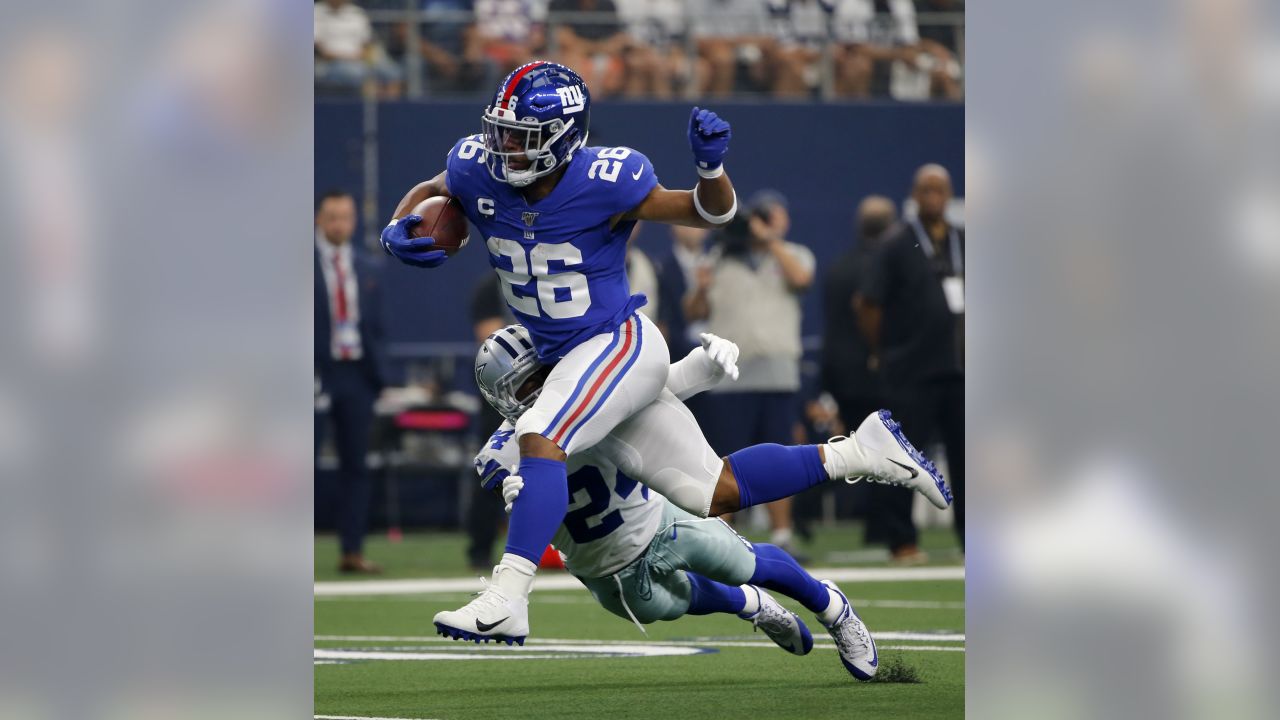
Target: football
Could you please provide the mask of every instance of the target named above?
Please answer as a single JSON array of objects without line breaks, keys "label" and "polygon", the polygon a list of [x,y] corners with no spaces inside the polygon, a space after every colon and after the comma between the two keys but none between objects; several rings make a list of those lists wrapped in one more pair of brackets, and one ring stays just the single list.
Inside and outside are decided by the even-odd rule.
[{"label": "football", "polygon": [[422,221],[409,229],[412,237],[432,237],[435,241],[435,247],[443,250],[451,256],[463,248],[469,240],[469,224],[456,199],[437,196],[426,199],[414,207],[410,213],[422,216]]}]

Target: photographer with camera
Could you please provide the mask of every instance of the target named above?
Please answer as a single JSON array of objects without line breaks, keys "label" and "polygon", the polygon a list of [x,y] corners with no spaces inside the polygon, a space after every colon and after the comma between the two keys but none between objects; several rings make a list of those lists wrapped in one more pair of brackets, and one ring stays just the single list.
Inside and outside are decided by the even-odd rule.
[{"label": "photographer with camera", "polygon": [[[698,271],[695,284],[683,301],[687,322],[706,320],[708,332],[732,339],[740,348],[738,381],[725,383],[706,395],[706,412],[699,416],[706,438],[719,453],[759,443],[791,444],[794,425],[798,418],[798,391],[800,387],[801,331],[801,294],[812,285],[815,261],[810,249],[785,239],[790,225],[786,198],[776,191],[763,189],[750,199],[747,213],[741,213],[717,233],[704,265]],[[771,543],[791,549],[791,502],[789,498],[768,505],[772,530]]]}]

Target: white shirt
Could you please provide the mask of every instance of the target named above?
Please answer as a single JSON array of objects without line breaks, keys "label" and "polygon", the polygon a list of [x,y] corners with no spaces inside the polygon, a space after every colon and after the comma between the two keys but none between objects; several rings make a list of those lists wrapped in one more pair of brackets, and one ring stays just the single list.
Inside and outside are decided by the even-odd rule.
[{"label": "white shirt", "polygon": [[[327,240],[317,228],[315,241],[318,251],[328,299],[331,324],[331,351],[333,359],[359,360],[363,354],[359,326],[360,319],[358,286],[353,261],[353,252],[349,241],[337,246]],[[338,322],[337,287],[337,274],[334,263],[335,257],[342,264],[347,308],[347,323],[340,327]],[[345,358],[343,352],[344,346],[347,352]]]},{"label": "white shirt", "polygon": [[339,57],[355,59],[360,58],[366,45],[372,40],[372,29],[368,18],[364,10],[350,2],[345,4],[335,11],[328,3],[322,1],[315,4],[314,21],[314,43],[327,52]]}]

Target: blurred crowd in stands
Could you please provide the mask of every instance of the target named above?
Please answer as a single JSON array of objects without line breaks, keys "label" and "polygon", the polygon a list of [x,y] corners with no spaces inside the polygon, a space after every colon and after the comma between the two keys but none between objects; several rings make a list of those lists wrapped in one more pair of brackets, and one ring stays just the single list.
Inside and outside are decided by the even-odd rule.
[{"label": "blurred crowd in stands", "polygon": [[318,96],[414,97],[456,95],[486,96],[511,69],[538,57],[564,63],[583,75],[595,96],[652,99],[717,97],[757,94],[784,98],[934,100],[961,100],[963,92],[963,0],[361,0],[321,0],[315,4],[316,91]]}]

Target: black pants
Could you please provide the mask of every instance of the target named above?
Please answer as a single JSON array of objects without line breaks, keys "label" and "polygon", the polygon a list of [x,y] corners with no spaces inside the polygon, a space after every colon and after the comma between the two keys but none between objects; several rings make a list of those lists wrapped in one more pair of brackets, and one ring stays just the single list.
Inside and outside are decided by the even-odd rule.
[{"label": "black pants", "polygon": [[[953,510],[956,530],[963,549],[964,543],[964,385],[962,376],[932,380],[891,390],[889,408],[914,446],[928,454],[936,441],[944,445],[948,471],[947,479],[954,496]],[[917,543],[918,533],[910,516],[914,491],[904,488],[873,483],[870,493],[870,503],[866,542],[885,543],[892,550]]]},{"label": "black pants", "polygon": [[[376,383],[363,361],[333,362],[324,372],[321,379],[322,387],[330,399],[329,418],[332,427],[339,462],[338,479],[338,527],[342,554],[361,553],[367,531],[371,490],[371,481],[366,462],[373,419],[373,405],[377,395]],[[323,442],[326,425],[321,416],[317,421],[315,440],[317,451]]]}]

